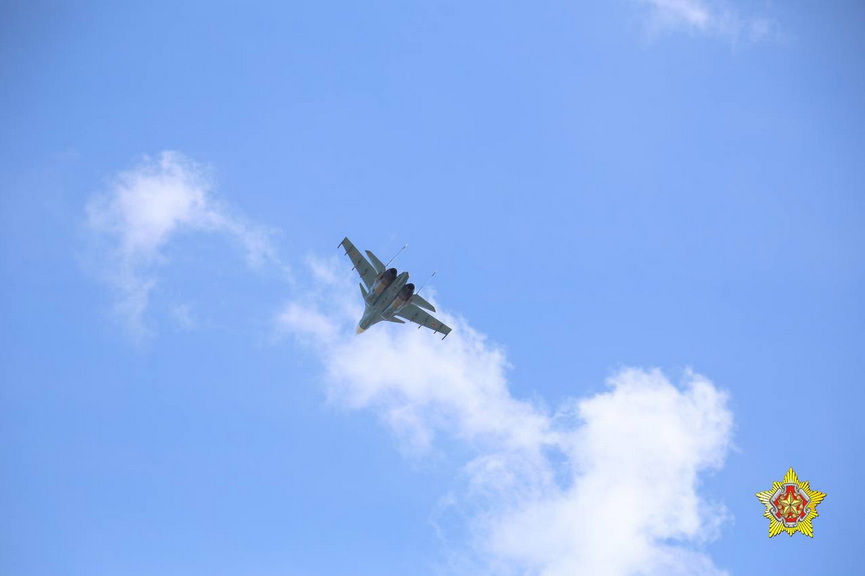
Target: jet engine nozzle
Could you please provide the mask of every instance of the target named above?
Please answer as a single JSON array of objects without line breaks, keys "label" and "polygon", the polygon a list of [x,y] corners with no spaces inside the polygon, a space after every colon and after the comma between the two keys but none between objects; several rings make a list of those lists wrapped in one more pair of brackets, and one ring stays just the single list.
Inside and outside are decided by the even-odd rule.
[{"label": "jet engine nozzle", "polygon": [[409,283],[402,287],[402,288],[391,306],[393,313],[396,313],[403,309],[409,302],[414,292],[415,284]]},{"label": "jet engine nozzle", "polygon": [[397,274],[397,270],[394,268],[390,268],[380,273],[376,278],[367,297],[368,301],[372,302],[378,298],[396,278]]}]

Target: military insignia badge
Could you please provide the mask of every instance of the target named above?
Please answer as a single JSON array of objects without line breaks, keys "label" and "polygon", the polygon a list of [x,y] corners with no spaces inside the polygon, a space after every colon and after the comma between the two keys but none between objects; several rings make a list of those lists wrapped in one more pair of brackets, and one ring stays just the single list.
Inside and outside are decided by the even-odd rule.
[{"label": "military insignia badge", "polygon": [[818,516],[816,507],[824,498],[826,494],[810,489],[809,482],[799,481],[796,473],[791,466],[782,482],[773,482],[772,489],[757,493],[756,496],[765,507],[764,516],[770,520],[769,533],[770,539],[785,530],[791,536],[798,531],[809,537],[813,537],[812,519]]}]

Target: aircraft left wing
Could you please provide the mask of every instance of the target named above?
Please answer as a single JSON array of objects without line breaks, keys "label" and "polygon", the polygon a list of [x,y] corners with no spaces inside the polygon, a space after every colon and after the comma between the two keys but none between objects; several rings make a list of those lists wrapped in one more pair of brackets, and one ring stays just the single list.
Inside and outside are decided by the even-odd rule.
[{"label": "aircraft left wing", "polygon": [[367,289],[371,289],[376,277],[376,273],[372,266],[354,245],[345,237],[339,246],[343,247],[353,263],[354,267],[358,272]]},{"label": "aircraft left wing", "polygon": [[451,332],[451,328],[441,322],[424,310],[411,302],[401,310],[396,315],[418,324],[425,327],[444,334],[443,339]]}]

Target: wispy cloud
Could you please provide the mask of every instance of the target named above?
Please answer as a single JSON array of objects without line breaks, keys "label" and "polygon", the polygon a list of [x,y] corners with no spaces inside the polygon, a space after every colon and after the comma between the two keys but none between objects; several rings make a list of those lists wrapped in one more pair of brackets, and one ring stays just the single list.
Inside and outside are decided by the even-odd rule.
[{"label": "wispy cloud", "polygon": [[[279,326],[313,349],[322,362],[330,400],[351,409],[372,409],[394,433],[405,450],[415,455],[429,452],[441,435],[462,443],[473,456],[465,465],[462,488],[442,499],[443,514],[456,509],[467,516],[471,544],[462,557],[471,573],[566,575],[578,573],[617,576],[636,574],[723,574],[700,548],[701,543],[716,536],[723,508],[699,493],[699,474],[722,465],[730,442],[732,419],[725,394],[703,377],[688,372],[677,386],[658,370],[623,369],[609,379],[606,390],[588,398],[571,400],[554,411],[513,396],[508,389],[506,353],[462,319],[446,313],[440,315],[455,331],[442,342],[427,331],[403,326],[379,325],[357,337],[352,329],[360,314],[360,298],[341,261],[315,262],[310,290],[286,305],[278,317]],[[702,512],[711,505],[711,516]]]},{"label": "wispy cloud", "polygon": [[720,36],[735,42],[742,41],[760,42],[777,35],[777,26],[770,18],[756,16],[746,16],[729,2],[714,0],[638,0],[639,4],[647,6],[649,10],[647,23],[649,31],[652,35],[676,31],[684,31],[695,34]]},{"label": "wispy cloud", "polygon": [[163,250],[179,234],[189,232],[208,232],[224,234],[237,240],[243,248],[249,265],[255,267],[269,261],[278,261],[269,230],[245,221],[212,196],[212,181],[203,167],[177,152],[165,151],[155,158],[146,157],[133,169],[118,174],[112,181],[107,192],[92,199],[87,206],[87,224],[98,239],[98,256],[101,274],[116,292],[115,308],[132,335],[139,338],[147,333],[145,317],[151,294],[158,281],[157,270],[168,261]]},{"label": "wispy cloud", "polygon": [[184,303],[185,304],[177,304],[171,308],[171,316],[175,325],[179,330],[188,331],[196,329],[199,324],[193,313],[192,305]]}]

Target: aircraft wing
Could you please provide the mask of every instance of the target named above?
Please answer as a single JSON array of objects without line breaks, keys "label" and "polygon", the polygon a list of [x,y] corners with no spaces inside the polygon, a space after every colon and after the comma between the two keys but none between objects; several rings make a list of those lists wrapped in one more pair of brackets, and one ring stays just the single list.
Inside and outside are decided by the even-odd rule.
[{"label": "aircraft wing", "polygon": [[440,332],[446,336],[451,332],[451,328],[441,322],[424,310],[412,303],[411,302],[395,315],[425,327],[432,329],[436,332]]},{"label": "aircraft wing", "polygon": [[376,277],[376,273],[372,266],[354,245],[353,245],[346,236],[340,244],[346,251],[346,253],[350,258],[355,268],[358,272],[367,289],[371,289]]}]

